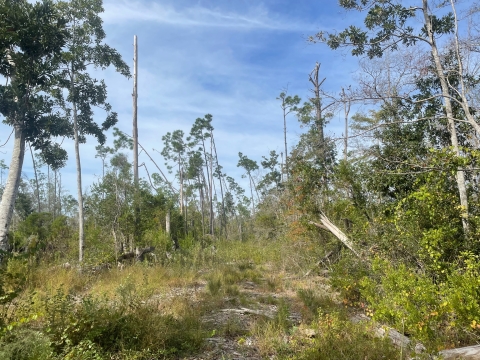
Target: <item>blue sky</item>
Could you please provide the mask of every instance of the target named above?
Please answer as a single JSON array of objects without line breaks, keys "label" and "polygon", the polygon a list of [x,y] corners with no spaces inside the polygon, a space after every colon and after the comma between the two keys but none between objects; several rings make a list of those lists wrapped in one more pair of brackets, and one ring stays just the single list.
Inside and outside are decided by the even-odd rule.
[{"label": "blue sky", "polygon": [[[298,94],[304,100],[309,94],[308,76],[317,61],[321,63],[321,77],[326,77],[324,89],[338,95],[342,87],[353,84],[352,75],[358,68],[356,59],[345,53],[332,51],[323,45],[313,45],[306,42],[307,37],[321,30],[341,30],[350,23],[354,14],[344,12],[335,1],[309,0],[288,1],[284,0],[255,1],[251,0],[188,0],[142,1],[105,0],[103,18],[108,44],[118,50],[129,65],[133,64],[133,36],[138,35],[139,51],[139,88],[138,111],[139,141],[163,168],[164,159],[151,149],[162,150],[161,136],[179,128],[188,133],[195,119],[209,113],[213,115],[213,123],[220,162],[226,173],[240,180],[241,171],[236,167],[239,151],[258,162],[272,150],[283,151],[283,122],[280,104],[276,98],[286,86],[290,95]],[[109,69],[96,75],[104,79],[108,88],[108,100],[119,115],[118,128],[130,134],[132,130],[132,81]],[[101,160],[95,158],[95,140],[89,137],[86,144],[80,145],[84,190],[101,175]],[[67,140],[63,143],[69,154],[68,164],[62,171],[62,182],[72,195],[76,194],[73,143]],[[291,115],[288,119],[288,147],[297,142],[301,130],[295,117]],[[341,137],[343,125],[339,115],[327,126],[327,132]],[[30,179],[33,175],[30,155],[26,154],[23,173]],[[1,149],[0,157],[9,164],[12,142]],[[0,128],[0,143],[5,141],[11,129],[2,124]],[[145,162],[150,172],[155,172],[154,166],[145,155],[141,155],[140,163]],[[111,145],[113,138],[110,134],[106,145]]]}]

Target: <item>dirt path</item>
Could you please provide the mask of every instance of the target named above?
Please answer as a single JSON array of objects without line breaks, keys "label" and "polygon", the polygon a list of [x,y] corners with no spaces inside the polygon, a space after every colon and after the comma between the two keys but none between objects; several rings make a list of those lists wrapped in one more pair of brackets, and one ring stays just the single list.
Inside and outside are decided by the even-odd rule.
[{"label": "dirt path", "polygon": [[[184,358],[184,360],[211,360],[215,359],[236,360],[252,360],[270,358],[274,360],[274,356],[265,357],[259,348],[259,340],[255,334],[255,328],[284,315],[290,326],[299,327],[304,319],[305,306],[296,295],[298,289],[315,289],[315,291],[328,291],[328,286],[324,277],[316,276],[311,276],[307,278],[283,278],[274,288],[265,278],[258,282],[248,281],[243,281],[237,284],[238,294],[234,296],[225,296],[222,300],[222,306],[209,311],[201,319],[208,329],[212,329],[210,337],[206,339],[206,344],[202,353]],[[206,282],[198,284],[193,293],[191,289],[186,296],[194,296],[200,299],[208,290]],[[283,340],[287,343],[290,339],[286,335]],[[313,335],[305,331],[306,338]],[[284,313],[279,315],[279,311]]]}]

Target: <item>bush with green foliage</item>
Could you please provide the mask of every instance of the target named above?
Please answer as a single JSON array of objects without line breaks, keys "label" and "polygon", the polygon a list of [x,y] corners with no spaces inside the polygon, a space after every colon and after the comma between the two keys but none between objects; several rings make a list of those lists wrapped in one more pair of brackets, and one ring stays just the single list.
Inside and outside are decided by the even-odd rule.
[{"label": "bush with green foliage", "polygon": [[17,360],[45,360],[54,359],[54,355],[50,340],[48,336],[37,330],[25,329],[20,328],[10,332],[9,331],[5,337],[0,338],[0,359]]},{"label": "bush with green foliage", "polygon": [[387,337],[383,339],[375,337],[372,330],[368,328],[368,324],[359,323],[355,324],[338,313],[332,313],[320,316],[315,324],[316,330],[316,335],[311,344],[307,348],[295,355],[289,358],[293,360],[327,360],[336,359],[353,360],[366,359],[370,360],[391,359],[407,359],[406,351],[402,354],[401,350],[395,347]]},{"label": "bush with green foliage", "polygon": [[156,304],[141,302],[133,295],[135,291],[121,288],[119,292],[119,301],[113,302],[106,298],[97,298],[89,295],[82,298],[78,304],[73,297],[60,290],[55,294],[45,299],[45,329],[57,354],[69,354],[73,360],[82,350],[84,359],[86,350],[92,355],[111,354],[121,353],[127,351],[141,353],[148,348],[150,355],[163,356],[178,354],[187,351],[193,351],[201,346],[203,339],[203,332],[197,316],[187,306],[182,316],[164,315],[159,312]]}]

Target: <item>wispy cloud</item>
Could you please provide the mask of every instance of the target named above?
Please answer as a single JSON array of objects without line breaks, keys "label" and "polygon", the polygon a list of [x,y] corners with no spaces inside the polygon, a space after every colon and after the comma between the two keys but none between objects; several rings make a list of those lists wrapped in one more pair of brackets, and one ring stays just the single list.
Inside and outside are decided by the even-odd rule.
[{"label": "wispy cloud", "polygon": [[296,22],[271,13],[262,5],[256,5],[247,9],[245,13],[240,13],[223,9],[217,8],[212,9],[197,5],[181,9],[176,8],[170,4],[163,4],[152,2],[127,1],[123,0],[119,1],[109,1],[104,4],[105,12],[103,18],[106,23],[118,23],[128,21],[145,21],[174,26],[185,27],[198,27],[227,28],[239,30],[256,30],[293,31],[304,31],[312,27],[300,21]]},{"label": "wispy cloud", "polygon": [[[188,134],[195,119],[209,113],[213,115],[214,134],[220,162],[225,172],[241,181],[241,171],[237,166],[239,151],[257,161],[271,150],[283,151],[283,120],[277,96],[288,84],[289,94],[297,94],[305,99],[309,94],[308,76],[316,61],[322,62],[322,75],[327,76],[326,91],[334,92],[350,83],[351,65],[347,60],[331,52],[323,51],[321,47],[308,45],[302,35],[314,33],[321,23],[325,27],[342,28],[344,19],[328,9],[330,3],[314,0],[291,2],[275,0],[251,1],[199,0],[104,0],[105,11],[102,15],[108,44],[117,49],[128,63],[132,65],[133,33],[139,36],[139,100],[138,118],[140,142],[165,172],[164,159],[153,148],[160,151],[163,147],[162,136],[178,128]],[[119,116],[118,128],[131,134],[132,108],[132,80],[123,78],[110,69],[93,73],[96,78],[104,79],[108,87],[108,100]],[[85,188],[98,179],[101,172],[101,161],[95,158],[95,139],[88,138],[87,143],[81,145],[82,166]],[[62,184],[75,195],[75,158],[71,141],[63,143],[70,156],[66,168],[62,169]],[[287,121],[289,147],[293,146],[302,130],[292,113]],[[0,141],[4,141],[12,129],[0,123]],[[32,173],[31,161],[27,157],[23,169],[31,179]],[[142,153],[141,158],[151,172],[156,171],[149,159]],[[0,150],[9,152],[0,156],[9,162],[11,143]],[[343,130],[333,128],[339,121],[332,121],[327,130],[339,133]],[[103,120],[104,111],[97,114],[99,123]],[[111,146],[112,135],[109,131],[107,145]]]}]

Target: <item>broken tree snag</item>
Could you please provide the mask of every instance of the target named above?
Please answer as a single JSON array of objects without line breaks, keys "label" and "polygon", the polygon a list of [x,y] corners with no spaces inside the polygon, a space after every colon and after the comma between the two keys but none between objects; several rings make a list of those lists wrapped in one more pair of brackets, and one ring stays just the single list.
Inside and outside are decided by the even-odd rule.
[{"label": "broken tree snag", "polygon": [[150,246],[143,249],[138,249],[138,247],[135,251],[136,259],[138,261],[144,261],[145,257],[145,256],[147,253],[151,253],[155,251],[155,247],[154,246]]},{"label": "broken tree snag", "polygon": [[352,243],[344,233],[336,226],[322,213],[320,215],[320,219],[322,223],[323,224],[314,223],[316,222],[310,221],[309,223],[315,226],[329,231],[336,237],[349,249],[358,257],[360,258],[361,257],[359,253],[357,252]]}]

